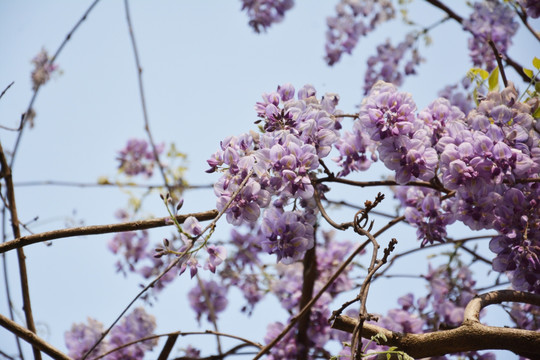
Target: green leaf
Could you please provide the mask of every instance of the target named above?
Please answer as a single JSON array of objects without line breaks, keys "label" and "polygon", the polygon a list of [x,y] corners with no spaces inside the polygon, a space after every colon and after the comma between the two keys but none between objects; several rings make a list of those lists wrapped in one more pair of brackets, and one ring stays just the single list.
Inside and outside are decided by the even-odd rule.
[{"label": "green leaf", "polygon": [[471,68],[470,71],[471,74],[473,74],[473,76],[479,76],[482,80],[486,80],[489,76],[489,74],[486,70],[479,68]]},{"label": "green leaf", "polygon": [[534,57],[532,63],[534,67],[538,70],[540,70],[540,59],[536,57]]},{"label": "green leaf", "polygon": [[497,91],[498,89],[499,74],[499,70],[497,66],[492,72],[489,77],[488,81],[489,87],[489,91]]},{"label": "green leaf", "polygon": [[523,70],[526,75],[527,76],[531,79],[533,79],[533,71],[529,69],[525,68],[523,68]]},{"label": "green leaf", "polygon": [[389,353],[387,353],[386,356],[387,360],[391,360],[391,356],[393,356]]},{"label": "green leaf", "polygon": [[540,93],[540,82],[536,82],[538,83],[535,83],[535,91],[538,93]]},{"label": "green leaf", "polygon": [[536,119],[540,118],[540,107],[538,108],[537,108],[535,112],[532,114],[535,119]]}]

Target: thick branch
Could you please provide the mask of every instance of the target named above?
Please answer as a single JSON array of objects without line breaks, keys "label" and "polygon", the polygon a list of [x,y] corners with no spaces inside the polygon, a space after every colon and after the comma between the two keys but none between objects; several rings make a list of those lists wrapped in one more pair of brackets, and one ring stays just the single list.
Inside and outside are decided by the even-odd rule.
[{"label": "thick branch", "polygon": [[[10,241],[0,244],[0,253],[2,253],[17,248],[21,248],[28,245],[55,239],[86,235],[91,235],[120,232],[139,230],[174,225],[168,216],[167,217],[144,220],[114,224],[89,226],[57,230],[20,237]],[[181,215],[177,215],[176,218],[179,223],[183,223],[187,217],[192,216],[201,221],[214,219],[218,214],[217,210],[211,210],[203,212]]]},{"label": "thick branch", "polygon": [[[305,255],[303,261],[303,275],[302,294],[299,305],[301,309],[312,299],[315,281],[318,275],[316,253],[316,244],[312,249],[308,250]],[[298,320],[298,331],[296,336],[296,340],[299,348],[298,360],[308,359],[308,353],[309,349],[308,344],[309,343],[308,330],[310,322],[310,316],[311,312],[310,310]]]},{"label": "thick branch", "polygon": [[[478,320],[479,311],[487,305],[500,303],[506,301],[522,302],[540,305],[540,296],[511,290],[503,290],[483,294],[474,298],[468,305],[465,311],[465,320],[461,326],[455,329],[422,334],[405,334],[391,331],[376,325],[365,323],[362,335],[366,338],[370,338],[378,333],[384,334],[388,340],[382,345],[394,346],[415,358],[438,356],[452,353],[493,349],[509,350],[526,357],[537,358],[540,354],[540,332],[518,329],[482,325]],[[335,321],[331,327],[352,333],[357,325],[357,319],[341,315]]]},{"label": "thick branch", "polygon": [[34,333],[27,329],[22,327],[13,321],[7,318],[0,314],[0,325],[20,338],[26,341],[34,347],[45,353],[50,356],[54,359],[63,360],[72,360],[71,358],[63,353],[59,350],[55,348],[44,340],[39,337]]}]

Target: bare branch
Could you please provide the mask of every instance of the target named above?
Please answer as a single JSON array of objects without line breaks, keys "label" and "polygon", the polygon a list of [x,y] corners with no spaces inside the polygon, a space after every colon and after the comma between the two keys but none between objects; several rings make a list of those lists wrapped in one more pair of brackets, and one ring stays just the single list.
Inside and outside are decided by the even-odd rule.
[{"label": "bare branch", "polygon": [[[7,162],[2,145],[0,144],[0,154],[1,174],[5,181],[7,190],[7,194],[8,208],[11,215],[11,225],[13,233],[16,238],[20,237],[20,227],[15,198],[11,169]],[[25,315],[27,328],[35,334],[36,330],[31,305],[30,294],[26,264],[26,257],[22,248],[17,248],[17,254],[19,269],[20,280],[23,303],[23,308]],[[41,360],[41,353],[37,347],[32,347],[35,360]]]},{"label": "bare branch", "polygon": [[[33,105],[37,97],[38,92],[41,86],[42,85],[38,85],[35,89],[26,111],[22,116],[19,126],[19,132],[13,149],[10,163],[10,167],[13,167],[15,156],[17,152],[22,136],[23,132],[28,116],[32,113],[33,109]],[[61,52],[74,33],[79,27],[86,19],[89,14],[99,1],[100,0],[94,0],[94,1],[85,12],[81,18],[77,22],[67,35],[55,53],[49,61],[49,65],[52,65],[54,63]]]},{"label": "bare branch", "polygon": [[[44,186],[48,185],[52,186],[75,187],[85,188],[90,187],[105,188],[109,187],[130,188],[139,188],[152,190],[155,189],[160,189],[164,188],[164,185],[152,184],[140,184],[133,182],[79,182],[56,180],[45,180],[41,181],[23,181],[14,183],[14,187],[21,187]],[[184,184],[171,185],[172,190],[178,188],[187,190],[210,189],[214,186],[210,184],[202,185],[191,185],[182,183]]]},{"label": "bare branch", "polygon": [[330,182],[340,183],[355,186],[362,187],[385,186],[418,186],[430,188],[439,191],[446,193],[450,193],[450,190],[445,189],[445,188],[433,183],[422,181],[411,181],[405,184],[399,184],[393,180],[367,181],[364,182],[351,180],[337,177],[333,177],[329,176],[329,177],[322,178],[315,180],[319,183]]},{"label": "bare branch", "polygon": [[502,56],[499,52],[493,40],[489,39],[488,43],[492,50],[494,54],[495,58],[497,62],[499,71],[502,77],[503,83],[505,88],[508,86],[508,82],[502,61]]},{"label": "bare branch", "polygon": [[[0,253],[14,249],[41,242],[62,238],[88,235],[92,235],[121,232],[140,230],[174,225],[170,217],[164,217],[152,219],[104,225],[97,225],[55,230],[21,237],[0,244]],[[179,223],[183,223],[188,217],[193,216],[199,221],[212,220],[218,215],[218,210],[211,210],[203,212],[181,215],[177,215],[176,219]]]},{"label": "bare branch", "polygon": [[7,318],[0,314],[0,325],[16,335],[27,342],[32,345],[32,347],[41,351],[50,356],[54,359],[63,360],[72,360],[71,358],[63,353],[59,350],[55,348],[44,340],[39,337],[33,332],[19,325],[13,321]]},{"label": "bare branch", "polygon": [[174,195],[166,177],[165,169],[160,160],[158,151],[150,129],[150,124],[146,104],[143,82],[142,75],[143,70],[141,65],[132,24],[129,9],[129,0],[124,0],[126,18],[135,61],[137,69],[139,91],[144,121],[144,128],[146,132],[151,146],[155,161],[159,168],[165,185],[168,189],[169,192],[174,199]]}]

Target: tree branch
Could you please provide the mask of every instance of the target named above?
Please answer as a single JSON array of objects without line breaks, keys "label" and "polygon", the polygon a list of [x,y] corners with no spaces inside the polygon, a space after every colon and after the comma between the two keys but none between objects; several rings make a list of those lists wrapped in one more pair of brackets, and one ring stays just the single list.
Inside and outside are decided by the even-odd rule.
[{"label": "tree branch", "polygon": [[[500,290],[480,295],[471,300],[465,309],[465,319],[459,328],[422,334],[405,334],[391,331],[379,326],[367,323],[364,324],[363,337],[368,339],[380,332],[384,334],[388,340],[381,345],[394,346],[415,358],[420,358],[445,355],[450,353],[494,349],[509,350],[526,357],[537,358],[540,354],[540,333],[535,331],[482,325],[479,321],[478,317],[480,310],[487,305],[496,304],[507,301],[522,302],[536,305],[540,305],[540,295],[533,294],[510,290]],[[341,314],[335,321],[331,327],[351,333],[359,322],[355,319]]]},{"label": "tree branch", "polygon": [[[8,208],[11,215],[11,225],[13,233],[16,238],[20,237],[20,225],[18,217],[13,184],[11,168],[7,162],[2,145],[0,144],[0,154],[1,174],[5,181],[7,194]],[[22,248],[17,248],[17,254],[19,269],[20,280],[23,303],[23,308],[25,315],[27,328],[32,332],[36,333],[31,304],[27,270],[25,261],[26,257]],[[35,360],[41,360],[41,353],[37,347],[32,347]]]},{"label": "tree branch", "polygon": [[143,82],[142,75],[143,70],[140,61],[131,19],[129,8],[129,0],[124,0],[125,14],[134,55],[134,57],[137,69],[139,91],[144,121],[144,128],[147,134],[152,150],[153,156],[162,176],[164,183],[172,197],[175,198],[167,178],[164,167],[160,160],[158,151],[150,129],[150,124],[146,104]]},{"label": "tree branch", "polygon": [[[19,237],[13,240],[0,244],[0,253],[14,249],[41,242],[62,238],[87,235],[91,235],[131,231],[175,225],[168,217],[154,219],[144,220],[114,224],[88,226],[56,230],[25,236]],[[196,218],[200,221],[211,220],[215,218],[218,214],[218,210],[211,210],[203,212],[181,215],[177,215],[176,219],[179,223],[183,223],[188,217],[192,216]]]},{"label": "tree branch", "polygon": [[33,332],[25,328],[24,328],[8,318],[7,318],[0,314],[0,325],[9,331],[13,333],[30,344],[35,348],[41,351],[50,356],[54,359],[61,360],[72,360],[71,358],[63,353],[59,350],[55,348],[44,340],[39,337]]},{"label": "tree branch", "polygon": [[[25,124],[28,116],[32,111],[33,105],[37,97],[38,92],[41,86],[42,85],[38,85],[35,89],[26,111],[22,116],[19,126],[19,130],[12,153],[12,155],[10,163],[10,167],[13,167],[15,158],[22,136]],[[101,0],[94,0],[93,2],[74,26],[66,36],[61,44],[55,53],[49,61],[49,65],[52,65],[54,63],[61,52],[74,33],[78,28],[86,19],[89,14],[92,10],[97,4]]]}]

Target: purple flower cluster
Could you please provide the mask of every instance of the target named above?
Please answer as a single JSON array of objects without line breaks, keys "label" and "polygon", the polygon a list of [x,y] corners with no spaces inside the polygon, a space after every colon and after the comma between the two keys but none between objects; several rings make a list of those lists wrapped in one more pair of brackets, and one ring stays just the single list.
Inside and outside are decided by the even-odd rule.
[{"label": "purple flower cluster", "polygon": [[277,260],[285,264],[290,264],[302,258],[305,251],[313,247],[313,241],[314,237],[312,225],[300,214],[288,211],[284,211],[274,207],[265,211],[261,227],[262,232],[265,237],[261,244],[262,248],[270,254],[277,253]]},{"label": "purple flower cluster", "polygon": [[540,4],[538,1],[534,0],[519,0],[520,4],[525,8],[527,16],[531,17],[532,18],[536,18],[540,17]]},{"label": "purple flower cluster", "polygon": [[468,114],[466,126],[460,123],[447,127],[447,134],[440,138],[437,146],[442,150],[440,165],[441,181],[447,189],[455,190],[456,194],[452,201],[452,210],[458,219],[473,229],[495,229],[500,233],[490,242],[490,249],[498,255],[493,261],[494,271],[508,271],[515,289],[540,292],[540,231],[540,214],[538,210],[538,199],[540,199],[540,188],[537,181],[540,171],[540,135],[534,127],[536,123],[531,114],[532,109],[530,105],[518,101],[518,94],[512,85],[500,92],[489,93],[484,101]]},{"label": "purple flower cluster", "polygon": [[377,25],[394,17],[395,11],[392,2],[387,0],[378,1],[374,0],[363,1],[353,0],[341,0],[336,6],[336,15],[327,18],[326,46],[325,44],[326,55],[325,59],[330,66],[338,62],[343,53],[351,54],[360,37],[366,35],[373,30]]},{"label": "purple flower cluster", "polygon": [[451,105],[458,107],[464,114],[468,114],[474,107],[474,103],[471,94],[467,93],[466,90],[470,85],[470,81],[468,78],[464,78],[461,84],[464,90],[458,89],[458,84],[453,85],[449,85],[442,89],[438,94],[439,97],[447,99]]},{"label": "purple flower cluster", "polygon": [[[118,160],[120,160],[119,170],[129,176],[134,176],[142,174],[148,178],[152,176],[155,162],[154,154],[150,146],[145,140],[132,138],[128,141],[125,148],[119,151]],[[155,148],[159,154],[165,149],[163,143]]]},{"label": "purple flower cluster", "polygon": [[251,313],[255,306],[264,296],[266,292],[262,288],[267,274],[257,272],[263,268],[263,264],[259,257],[261,250],[261,242],[265,239],[260,230],[252,228],[245,234],[241,234],[235,229],[231,229],[231,244],[235,249],[219,274],[223,282],[230,286],[235,286],[241,291],[247,303],[242,309],[243,312]]},{"label": "purple flower cluster", "polygon": [[213,317],[217,318],[217,314],[225,309],[228,303],[227,296],[227,288],[214,281],[209,281],[201,280],[200,285],[197,285],[189,291],[188,296],[191,308],[196,312],[198,321],[200,321],[202,315],[206,315],[208,320],[209,321],[213,321]]},{"label": "purple flower cluster", "polygon": [[[88,359],[92,359],[104,353],[117,348],[127,343],[153,335],[156,325],[155,318],[151,315],[147,314],[143,308],[136,308],[111,329],[110,335],[99,344],[92,352]],[[65,333],[65,342],[69,352],[69,356],[75,359],[81,359],[86,353],[98,340],[104,330],[102,324],[94,319],[88,318],[88,324],[74,324],[71,329]],[[107,355],[104,359],[109,360],[138,360],[143,359],[145,353],[157,345],[157,338],[136,343]]]},{"label": "purple flower cluster", "polygon": [[380,158],[388,168],[396,172],[396,181],[400,184],[404,184],[414,178],[429,181],[434,177],[436,167],[438,162],[437,153],[432,146],[432,131],[426,123],[416,117],[414,113],[416,106],[410,94],[398,92],[394,85],[382,82],[378,82],[372,89],[368,97],[363,100],[359,113],[359,121],[362,128],[370,137],[374,141],[378,142],[378,150]]},{"label": "purple flower cluster", "polygon": [[[415,116],[416,107],[409,94],[398,92],[394,85],[378,82],[363,101],[359,113],[357,137],[361,142],[365,133],[375,142],[380,158],[388,168],[396,172],[396,181],[401,185],[413,180],[429,181],[438,190],[413,188],[397,190],[397,196],[405,208],[407,221],[418,228],[417,234],[423,245],[437,241],[443,241],[446,234],[445,226],[459,219],[473,230],[494,229],[500,233],[491,242],[490,247],[497,255],[493,262],[494,270],[508,273],[515,289],[540,292],[540,214],[537,209],[540,192],[538,181],[540,170],[540,139],[538,126],[531,114],[536,107],[534,98],[525,103],[518,101],[518,94],[512,85],[500,92],[491,92],[467,116],[458,108],[445,99],[437,99]],[[350,170],[346,161],[341,161],[344,170],[339,174],[347,174]],[[452,196],[442,200],[441,190],[447,193],[453,191]]]},{"label": "purple flower cluster", "polygon": [[[426,297],[418,300],[418,310],[422,312],[426,312],[426,319],[431,329],[435,330],[440,328],[442,324],[447,327],[459,326],[463,320],[464,311],[466,306],[476,294],[474,287],[476,282],[472,278],[472,274],[468,267],[458,262],[456,265],[443,265],[433,269],[430,264],[428,274],[424,276],[429,283],[428,289],[431,290]],[[427,312],[425,308],[429,303],[433,311]]]},{"label": "purple flower cluster", "polygon": [[417,238],[422,241],[421,246],[438,242],[444,242],[447,235],[446,227],[455,221],[455,217],[448,207],[449,201],[441,200],[440,193],[432,189],[416,187],[400,187],[395,189],[395,194],[405,209],[404,215],[408,223],[417,227]]},{"label": "purple flower cluster", "polygon": [[[120,255],[122,260],[118,260],[116,264],[118,271],[126,274],[126,269],[133,272],[138,262],[146,258],[147,258],[149,252],[147,248],[148,244],[149,244],[148,231],[144,230],[139,231],[118,232],[114,237],[109,240],[108,245],[109,250],[115,254]],[[114,215],[121,221],[128,221],[129,216],[127,212],[120,210]]]},{"label": "purple flower cluster", "polygon": [[[156,327],[155,317],[146,313],[144,309],[141,307],[133,310],[133,312],[121,320],[111,331],[109,338],[109,347],[115,348],[127,343],[152,335]],[[134,360],[143,358],[145,353],[157,345],[159,339],[155,338],[134,344],[115,352],[110,355],[110,360],[115,359]]]},{"label": "purple flower cluster", "polygon": [[502,2],[494,0],[486,0],[474,3],[474,10],[469,19],[464,21],[464,27],[473,34],[468,43],[470,52],[470,56],[475,66],[485,68],[489,71],[493,70],[496,66],[495,56],[491,47],[489,46],[488,41],[492,40],[500,54],[505,54],[509,48],[512,42],[512,38],[517,31],[518,24],[514,19],[515,12],[507,5]]},{"label": "purple flower cluster", "polygon": [[[262,134],[253,133],[225,139],[221,144],[221,149],[208,160],[210,167],[209,172],[220,171],[225,174],[215,183],[214,190],[218,197],[217,204],[218,210],[223,210],[242,182],[253,171],[244,188],[236,195],[226,213],[227,221],[234,225],[254,225],[260,216],[261,210],[265,208],[262,223],[262,234],[266,239],[261,243],[265,251],[277,254],[278,260],[289,263],[300,259],[305,251],[313,246],[313,226],[316,220],[316,205],[313,200],[314,188],[309,175],[319,167],[319,160],[327,156],[339,138],[339,130],[341,126],[337,118],[341,113],[335,108],[340,98],[334,94],[327,94],[319,100],[313,87],[308,84],[299,90],[295,100],[295,88],[288,83],[278,87],[277,91],[263,95],[263,101],[256,104],[255,109],[262,122]],[[293,205],[293,211],[288,210],[289,205]]]},{"label": "purple flower cluster", "polygon": [[[365,171],[371,166],[372,162],[378,161],[375,151],[376,147],[375,142],[371,140],[367,133],[362,130],[359,122],[354,122],[352,132],[344,131],[342,137],[338,139],[335,146],[338,151],[340,156],[332,159],[342,168],[337,175],[339,177],[343,177],[354,171]],[[368,151],[372,153],[368,157]]]},{"label": "purple flower cluster", "polygon": [[[367,63],[368,67],[364,79],[364,92],[366,95],[377,81],[383,81],[392,83],[398,86],[402,84],[404,76],[411,75],[416,73],[415,67],[419,65],[424,59],[419,55],[418,50],[414,47],[416,43],[416,36],[411,33],[406,35],[405,39],[395,47],[388,40],[383,44],[377,45],[377,54],[369,57]],[[410,51],[410,56],[404,64],[402,69],[400,66],[406,58],[406,56]]]},{"label": "purple flower cluster", "polygon": [[[115,254],[121,257],[116,263],[117,271],[122,272],[125,276],[128,271],[138,273],[145,278],[156,276],[168,265],[161,259],[154,256],[153,249],[148,247],[149,241],[149,234],[147,230],[131,231],[118,233],[108,241],[108,248]],[[175,274],[171,271],[164,276],[153,288],[154,291],[160,291],[164,286],[175,278]],[[123,210],[119,210],[115,215],[120,221],[129,221],[129,214]]]},{"label": "purple flower cluster", "polygon": [[249,24],[257,33],[261,32],[261,28],[265,30],[274,23],[282,21],[286,12],[294,6],[294,0],[242,0],[242,10],[246,10],[247,13],[250,20]]},{"label": "purple flower cluster", "polygon": [[[91,318],[87,319],[88,324],[81,323],[73,324],[71,330],[66,332],[64,335],[65,343],[68,350],[68,355],[75,359],[81,359],[93,346],[99,339],[103,331],[104,331],[103,324],[96,320]],[[101,342],[92,352],[88,358],[91,359],[96,357],[108,351],[108,347],[105,342]]]},{"label": "purple flower cluster", "polygon": [[31,78],[34,91],[49,80],[52,73],[58,70],[58,66],[51,63],[51,59],[45,49],[43,49],[31,60],[35,67],[31,74]]}]

